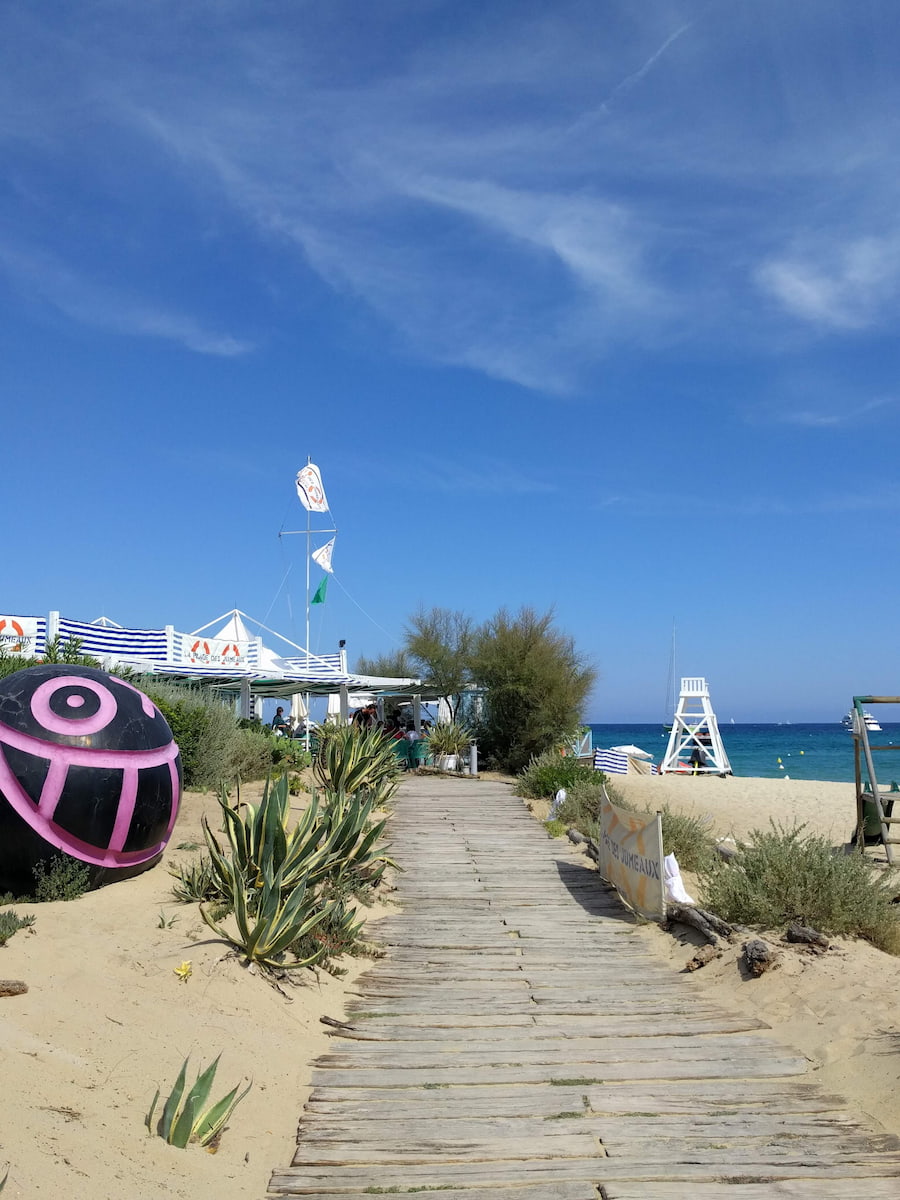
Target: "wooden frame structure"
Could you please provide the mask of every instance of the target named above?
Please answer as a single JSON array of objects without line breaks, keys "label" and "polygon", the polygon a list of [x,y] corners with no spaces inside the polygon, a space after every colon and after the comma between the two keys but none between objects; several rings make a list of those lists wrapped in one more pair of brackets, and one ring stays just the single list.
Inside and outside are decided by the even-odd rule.
[{"label": "wooden frame structure", "polygon": [[873,752],[892,751],[900,754],[900,745],[871,745],[869,739],[869,731],[864,716],[866,706],[874,704],[900,704],[900,696],[854,696],[851,709],[852,723],[851,731],[854,741],[854,755],[857,819],[855,837],[861,849],[866,840],[866,828],[869,814],[879,826],[881,842],[884,846],[888,864],[894,866],[893,846],[900,845],[900,838],[891,837],[891,826],[900,825],[900,817],[892,816],[895,799],[900,799],[900,786],[895,780],[888,784],[878,783]]}]

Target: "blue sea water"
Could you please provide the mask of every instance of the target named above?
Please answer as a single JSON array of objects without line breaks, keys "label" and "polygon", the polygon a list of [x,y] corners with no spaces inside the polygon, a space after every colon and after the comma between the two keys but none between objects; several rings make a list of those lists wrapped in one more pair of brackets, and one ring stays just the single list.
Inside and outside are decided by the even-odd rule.
[{"label": "blue sea water", "polygon": [[[850,782],[854,780],[854,755],[853,738],[841,724],[727,724],[718,726],[735,776],[771,778],[788,776],[793,779]],[[652,724],[591,724],[594,748],[608,748],[619,745],[634,744],[651,754],[655,762],[660,763],[666,749],[668,736],[660,723]],[[870,734],[872,745],[897,745],[897,754],[883,753],[875,760],[880,783],[900,779],[900,724],[883,723],[883,732]]]}]

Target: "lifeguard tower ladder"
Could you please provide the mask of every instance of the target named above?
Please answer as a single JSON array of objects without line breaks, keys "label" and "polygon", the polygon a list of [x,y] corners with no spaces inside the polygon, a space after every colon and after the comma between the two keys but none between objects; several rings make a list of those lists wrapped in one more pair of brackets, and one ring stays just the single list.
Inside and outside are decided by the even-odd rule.
[{"label": "lifeguard tower ladder", "polygon": [[729,775],[733,773],[722,742],[715,713],[712,708],[708,687],[705,678],[684,676],[681,680],[681,689],[665,754],[659,769],[660,775],[669,773]]},{"label": "lifeguard tower ladder", "polygon": [[873,752],[894,751],[896,755],[900,749],[897,745],[872,745],[869,740],[869,731],[865,718],[865,708],[870,705],[883,703],[900,704],[900,696],[853,696],[851,714],[854,745],[857,821],[855,836],[860,848],[871,839],[879,839],[884,846],[888,864],[894,866],[893,846],[900,845],[900,838],[891,836],[891,826],[900,825],[900,818],[892,815],[895,800],[900,800],[900,787],[895,780],[888,784],[879,784],[875,769]]}]

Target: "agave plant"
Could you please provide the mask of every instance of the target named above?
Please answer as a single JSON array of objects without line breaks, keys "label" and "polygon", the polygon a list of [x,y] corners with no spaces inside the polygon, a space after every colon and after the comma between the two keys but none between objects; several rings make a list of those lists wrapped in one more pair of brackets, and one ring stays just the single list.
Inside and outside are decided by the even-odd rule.
[{"label": "agave plant", "polygon": [[231,855],[227,855],[206,822],[204,827],[211,868],[221,890],[230,897],[238,879],[242,880],[248,894],[262,887],[265,876],[280,874],[283,890],[290,891],[302,883],[314,887],[327,878],[347,871],[368,872],[368,882],[377,882],[389,860],[375,850],[387,822],[369,823],[377,800],[371,795],[365,800],[327,791],[323,807],[316,795],[293,829],[288,829],[289,803],[288,780],[284,777],[265,790],[260,806],[244,805],[242,811],[232,809],[224,795],[220,798]]},{"label": "agave plant", "polygon": [[[259,807],[247,803],[236,809],[229,804],[224,788],[219,800],[234,865],[247,881],[248,887],[262,887],[263,872],[267,866],[273,874],[290,859],[291,868],[285,872],[285,887],[290,888],[306,876],[305,870],[297,871],[298,859],[311,855],[327,832],[317,827],[318,805],[315,797],[293,830],[289,832],[290,799],[288,778],[284,775],[273,786],[267,781]],[[227,891],[230,887],[230,874],[221,870],[223,851],[205,819],[204,830],[213,870]],[[304,855],[297,854],[301,845],[304,849]]]},{"label": "agave plant", "polygon": [[430,732],[427,739],[430,752],[435,755],[457,755],[464,754],[472,742],[473,734],[469,728],[459,723],[453,722],[438,723]]},{"label": "agave plant", "polygon": [[213,870],[210,859],[202,855],[186,864],[170,865],[169,872],[175,880],[171,889],[173,897],[181,903],[191,903],[219,898],[222,894],[220,885]]},{"label": "agave plant", "polygon": [[[185,1148],[191,1140],[205,1146],[214,1141],[221,1133],[238,1103],[246,1096],[252,1086],[252,1080],[238,1096],[238,1085],[217,1103],[207,1107],[221,1053],[205,1070],[201,1071],[192,1087],[186,1091],[186,1081],[189,1059],[185,1059],[175,1084],[165,1103],[156,1131],[166,1142],[179,1148]],[[153,1117],[161,1093],[158,1087],[145,1120],[149,1133],[153,1132]]]},{"label": "agave plant", "polygon": [[[243,953],[247,965],[255,965],[268,970],[287,970],[315,965],[328,951],[324,945],[315,948],[307,957],[285,962],[284,954],[292,944],[304,938],[324,921],[333,919],[338,901],[322,904],[315,892],[302,883],[285,894],[280,870],[273,875],[265,871],[262,888],[253,905],[249,903],[243,877],[237,871],[233,871],[231,896],[236,932],[221,924],[200,904],[200,913],[205,923],[227,942]],[[353,912],[345,913],[340,924],[342,931],[349,932],[352,927]]]},{"label": "agave plant", "polygon": [[396,788],[399,778],[399,768],[392,741],[386,739],[379,729],[359,730],[350,725],[331,730],[321,744],[314,763],[314,772],[319,783],[326,789],[350,795],[365,791],[373,795],[378,805],[386,803]]},{"label": "agave plant", "polygon": [[323,822],[329,829],[328,847],[331,859],[326,872],[334,881],[354,874],[370,884],[377,884],[387,866],[398,865],[380,850],[380,843],[386,824],[386,819],[370,824],[375,802],[374,796],[360,802],[358,797],[348,796],[340,792],[326,793],[326,802],[323,808]]}]

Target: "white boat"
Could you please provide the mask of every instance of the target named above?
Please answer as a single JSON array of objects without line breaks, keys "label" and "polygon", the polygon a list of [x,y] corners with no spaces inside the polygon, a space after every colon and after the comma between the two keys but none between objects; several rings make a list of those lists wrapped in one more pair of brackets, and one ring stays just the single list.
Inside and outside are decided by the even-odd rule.
[{"label": "white boat", "polygon": [[[871,732],[882,732],[882,727],[875,716],[867,710],[863,710],[863,719],[866,729]],[[842,723],[848,730],[852,730],[854,714],[850,711],[843,719]]]}]

